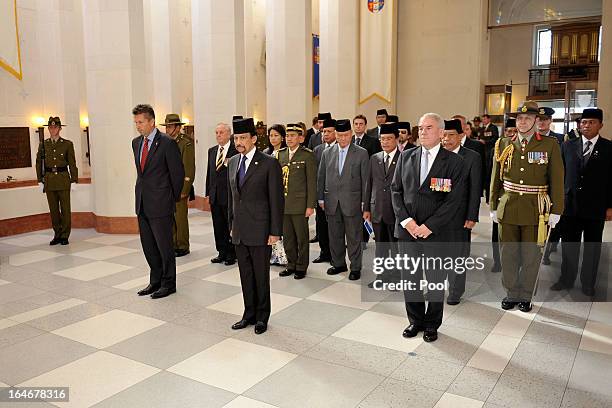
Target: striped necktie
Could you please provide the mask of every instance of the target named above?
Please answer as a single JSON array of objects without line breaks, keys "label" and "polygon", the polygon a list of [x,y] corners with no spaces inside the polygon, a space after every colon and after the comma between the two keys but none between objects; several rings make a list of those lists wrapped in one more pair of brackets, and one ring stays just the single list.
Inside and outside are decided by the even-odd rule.
[{"label": "striped necktie", "polygon": [[223,163],[223,151],[224,147],[220,145],[219,150],[218,157],[216,163],[216,170],[218,171],[221,167]]}]

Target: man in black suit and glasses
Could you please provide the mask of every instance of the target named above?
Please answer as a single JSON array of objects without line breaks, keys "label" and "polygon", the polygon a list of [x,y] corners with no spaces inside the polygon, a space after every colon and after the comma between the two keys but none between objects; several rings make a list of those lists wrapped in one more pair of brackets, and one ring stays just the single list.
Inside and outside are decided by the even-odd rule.
[{"label": "man in black suit and glasses", "polygon": [[[396,217],[395,235],[399,240],[399,248],[400,256],[407,255],[412,258],[433,258],[446,256],[443,250],[454,237],[454,231],[463,226],[465,221],[464,217],[457,217],[465,203],[466,198],[464,161],[460,156],[442,148],[440,142],[444,132],[444,121],[437,113],[427,113],[419,119],[419,136],[422,146],[401,153],[391,186],[393,207]],[[428,303],[426,308],[425,299],[420,284],[423,279],[433,283],[443,283],[447,272],[434,265],[431,269],[419,267],[415,270],[402,270],[402,278],[411,283],[416,283],[416,290],[404,290],[407,314],[410,324],[403,332],[405,338],[415,337],[419,331],[424,331],[423,340],[429,343],[438,339],[437,330],[442,323],[444,295],[444,290],[428,290],[427,297]]]},{"label": "man in black suit and glasses", "polygon": [[217,145],[212,147],[208,151],[208,162],[206,178],[206,191],[205,193],[208,198],[212,214],[215,243],[218,255],[211,260],[212,263],[223,263],[228,266],[234,264],[236,256],[234,246],[231,241],[229,231],[228,208],[228,163],[230,158],[238,153],[231,139],[231,130],[230,126],[224,123],[219,123],[215,130]]},{"label": "man in black suit and glasses", "polygon": [[180,153],[177,143],[155,127],[155,114],[151,105],[138,105],[133,110],[134,120],[139,136],[131,140],[137,174],[135,189],[135,204],[142,247],[150,270],[150,284],[138,292],[139,296],[151,295],[152,299],[162,298],[176,292],[176,263],[173,238],[175,203],[179,201],[184,179],[184,170]]},{"label": "man in black suit and glasses", "polygon": [[252,117],[233,122],[234,142],[238,154],[230,159],[228,168],[229,180],[229,218],[232,241],[236,247],[244,304],[244,312],[241,320],[231,327],[235,330],[243,329],[251,324],[255,324],[254,333],[259,334],[265,333],[271,311],[270,292],[270,268],[271,246],[279,240],[283,230],[284,196],[281,167],[278,160],[255,149],[257,138]]}]

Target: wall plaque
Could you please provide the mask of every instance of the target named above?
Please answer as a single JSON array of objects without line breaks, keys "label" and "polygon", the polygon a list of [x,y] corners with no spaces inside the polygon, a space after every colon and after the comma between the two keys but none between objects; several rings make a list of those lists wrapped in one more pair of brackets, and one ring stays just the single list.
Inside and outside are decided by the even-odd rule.
[{"label": "wall plaque", "polygon": [[32,167],[32,162],[30,144],[30,129],[27,127],[0,127],[0,169],[8,169]]}]

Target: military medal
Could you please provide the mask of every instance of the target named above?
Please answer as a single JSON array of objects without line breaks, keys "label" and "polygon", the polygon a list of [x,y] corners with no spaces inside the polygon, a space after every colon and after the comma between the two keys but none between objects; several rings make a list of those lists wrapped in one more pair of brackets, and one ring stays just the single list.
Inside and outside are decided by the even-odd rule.
[{"label": "military medal", "polygon": [[547,152],[527,152],[528,158],[528,163],[533,164],[547,164],[548,162],[548,157]]},{"label": "military medal", "polygon": [[431,191],[444,192],[450,192],[451,190],[452,184],[451,179],[439,178],[431,178],[430,187]]}]

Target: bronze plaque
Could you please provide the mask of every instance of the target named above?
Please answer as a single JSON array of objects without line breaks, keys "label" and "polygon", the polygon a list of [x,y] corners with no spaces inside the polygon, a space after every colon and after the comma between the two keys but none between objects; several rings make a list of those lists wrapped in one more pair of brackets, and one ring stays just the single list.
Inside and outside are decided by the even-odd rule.
[{"label": "bronze plaque", "polygon": [[28,127],[0,127],[0,169],[8,169],[32,167],[31,151],[30,146],[30,136]]}]

